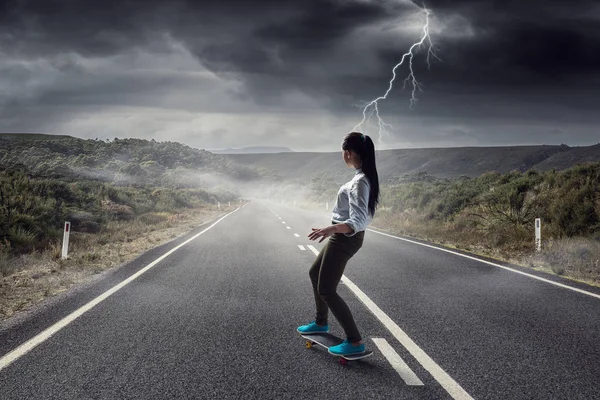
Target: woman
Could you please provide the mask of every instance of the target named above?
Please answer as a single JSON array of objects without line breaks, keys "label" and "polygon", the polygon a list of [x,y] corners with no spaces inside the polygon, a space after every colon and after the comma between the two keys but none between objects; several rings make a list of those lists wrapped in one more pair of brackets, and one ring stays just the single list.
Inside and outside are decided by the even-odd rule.
[{"label": "woman", "polygon": [[336,289],[348,261],[362,246],[365,230],[372,220],[379,201],[379,182],[376,168],[374,144],[369,136],[354,131],[346,135],[342,143],[343,158],[348,167],[356,169],[356,173],[352,180],[342,186],[339,190],[337,200],[332,212],[332,225],[321,229],[312,228],[312,233],[307,236],[312,240],[330,238],[315,260],[309,273],[312,282],[316,307],[316,320],[306,325],[298,327],[297,331],[303,334],[329,332],[328,317],[328,309],[331,311],[344,330],[347,338],[341,345],[329,347],[329,352],[336,355],[346,355],[365,351],[365,347],[350,310],[342,298],[337,294]]}]

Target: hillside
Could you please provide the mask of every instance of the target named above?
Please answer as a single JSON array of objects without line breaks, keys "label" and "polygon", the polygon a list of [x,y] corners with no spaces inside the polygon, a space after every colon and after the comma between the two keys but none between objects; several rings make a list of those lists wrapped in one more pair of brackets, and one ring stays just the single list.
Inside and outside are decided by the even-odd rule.
[{"label": "hillside", "polygon": [[577,164],[589,162],[596,162],[600,161],[600,144],[584,147],[572,147],[569,151],[557,153],[540,162],[532,167],[534,169],[540,171],[546,171],[554,169],[559,170],[567,169]]},{"label": "hillside", "polygon": [[259,146],[252,146],[248,147],[237,148],[217,149],[212,149],[207,151],[217,154],[258,154],[292,152],[292,150],[287,147],[260,146]]},{"label": "hillside", "polygon": [[26,140],[24,141],[33,140],[51,140],[70,139],[74,139],[74,137],[66,135],[52,135],[48,134],[28,133],[0,133],[0,140]]},{"label": "hillside", "polygon": [[39,250],[43,251],[56,244],[60,238],[64,221],[71,221],[73,232],[95,234],[111,229],[115,222],[131,223],[134,229],[161,223],[193,209],[202,210],[217,207],[218,203],[238,199],[242,182],[252,182],[261,177],[257,172],[217,155],[173,142],[159,142],[136,139],[117,139],[113,141],[85,140],[72,137],[10,134],[0,136],[0,277],[7,270],[1,266],[11,266],[13,256]]},{"label": "hillside", "polygon": [[174,142],[160,142],[137,139],[116,139],[112,141],[87,140],[66,136],[15,134],[2,134],[0,138],[0,169],[18,169],[40,177],[82,179],[90,179],[121,184],[149,185],[179,187],[208,187],[217,185],[222,181],[246,181],[261,178],[257,172],[246,167],[238,165],[221,156]]},{"label": "hillside", "polygon": [[[209,151],[196,149],[176,142],[160,142],[137,139],[117,139],[113,141],[87,140],[66,136],[34,134],[0,134],[0,168],[21,168],[40,176],[82,177],[123,184],[140,184],[198,186],[218,185],[220,181],[238,181],[245,182],[263,178],[303,182],[322,175],[328,175],[336,181],[343,182],[352,172],[343,163],[341,153],[293,152],[286,148],[264,147],[260,146],[229,150],[244,151],[244,154],[215,154]],[[491,171],[503,173],[533,169],[543,171],[554,169],[563,170],[580,163],[600,161],[600,145],[578,147],[542,145],[537,146],[485,147],[473,147],[377,150],[378,169],[381,182],[397,181],[403,177],[426,173],[437,178],[476,177]]]},{"label": "hillside", "polygon": [[[585,148],[571,148],[565,145],[557,146],[536,146],[488,147],[437,148],[429,149],[399,149],[378,151],[376,155],[380,180],[384,182],[404,176],[425,172],[439,178],[456,178],[462,176],[475,177],[491,171],[506,173],[514,170],[525,171],[537,165],[564,168],[574,165],[581,157],[571,156],[571,151],[593,153]],[[334,179],[347,177],[349,172],[342,159],[341,152],[331,153],[301,153],[297,152],[280,154],[231,154],[225,156],[237,163],[254,168],[264,168],[275,172],[285,178],[305,180],[322,173],[330,174]],[[590,156],[585,159],[600,161],[600,154],[596,151],[596,156]],[[557,157],[560,162],[553,162],[550,157]],[[540,164],[546,160],[548,164]]]}]

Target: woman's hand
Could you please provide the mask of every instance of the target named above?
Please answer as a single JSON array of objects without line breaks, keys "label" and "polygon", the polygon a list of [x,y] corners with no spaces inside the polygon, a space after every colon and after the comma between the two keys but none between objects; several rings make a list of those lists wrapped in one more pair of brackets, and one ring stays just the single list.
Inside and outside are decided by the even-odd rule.
[{"label": "woman's hand", "polygon": [[319,238],[320,237],[322,237],[320,241],[318,242],[320,243],[326,238],[337,232],[336,224],[322,229],[312,228],[313,232],[308,235],[309,240],[315,240]]}]

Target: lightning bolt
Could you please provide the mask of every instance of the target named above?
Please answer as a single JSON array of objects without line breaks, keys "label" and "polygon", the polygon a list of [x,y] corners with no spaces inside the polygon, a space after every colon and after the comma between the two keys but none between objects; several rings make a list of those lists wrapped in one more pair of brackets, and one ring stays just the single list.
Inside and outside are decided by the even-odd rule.
[{"label": "lightning bolt", "polygon": [[425,17],[425,23],[423,27],[423,33],[420,40],[412,45],[407,53],[403,54],[401,61],[395,65],[392,71],[393,76],[389,83],[389,86],[385,94],[367,103],[363,109],[363,120],[352,129],[361,133],[363,124],[369,126],[371,117],[376,116],[379,129],[379,141],[382,142],[382,135],[388,133],[387,128],[393,129],[392,125],[385,123],[379,115],[378,101],[385,100],[392,89],[396,76],[396,71],[408,58],[409,69],[409,73],[403,84],[403,90],[407,84],[412,85],[410,104],[411,110],[418,101],[416,95],[417,90],[422,91],[421,85],[416,78],[413,67],[413,61],[415,54],[415,50],[419,50],[427,42],[427,56],[426,61],[429,70],[431,57],[434,57],[441,61],[435,53],[435,47],[429,34],[429,17],[432,12],[423,6],[422,11]]}]

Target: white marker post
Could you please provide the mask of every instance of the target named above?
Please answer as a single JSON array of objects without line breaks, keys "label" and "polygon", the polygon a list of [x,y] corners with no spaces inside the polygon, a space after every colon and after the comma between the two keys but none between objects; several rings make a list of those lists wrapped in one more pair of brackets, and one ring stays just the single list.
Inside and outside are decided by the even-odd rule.
[{"label": "white marker post", "polygon": [[231,205],[231,201],[229,201],[229,208]]},{"label": "white marker post", "polygon": [[218,202],[218,210],[220,210],[220,202]]},{"label": "white marker post", "polygon": [[328,202],[326,202],[326,210],[328,210]]},{"label": "white marker post", "polygon": [[539,252],[541,251],[541,219],[536,217],[535,222],[535,237],[536,251]]},{"label": "white marker post", "polygon": [[65,222],[63,238],[62,255],[62,259],[67,259],[69,241],[70,229],[71,223],[67,221],[68,222]]}]

